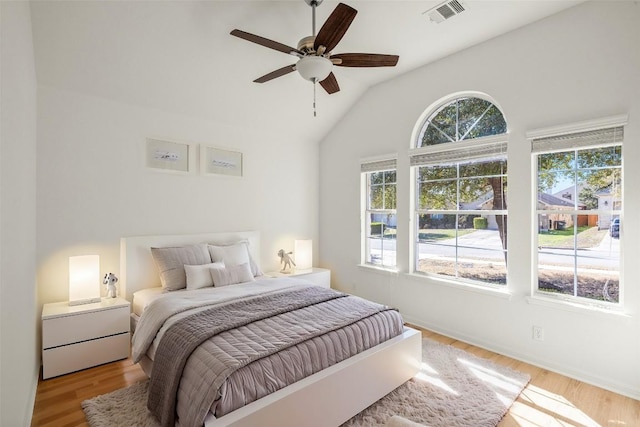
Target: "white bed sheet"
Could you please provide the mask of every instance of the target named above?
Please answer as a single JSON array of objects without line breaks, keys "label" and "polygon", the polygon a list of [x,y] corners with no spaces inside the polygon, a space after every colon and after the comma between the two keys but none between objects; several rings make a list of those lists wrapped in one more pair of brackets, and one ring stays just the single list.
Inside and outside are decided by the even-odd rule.
[{"label": "white bed sheet", "polygon": [[156,287],[154,288],[150,288],[137,291],[133,294],[132,312],[136,315],[141,316],[143,312],[150,303],[155,300],[159,298],[164,294],[162,287]]}]

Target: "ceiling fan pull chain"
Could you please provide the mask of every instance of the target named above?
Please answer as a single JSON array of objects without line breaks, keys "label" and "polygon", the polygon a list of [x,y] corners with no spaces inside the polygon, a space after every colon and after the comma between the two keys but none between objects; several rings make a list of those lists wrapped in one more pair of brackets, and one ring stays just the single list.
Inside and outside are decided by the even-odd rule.
[{"label": "ceiling fan pull chain", "polygon": [[317,79],[314,78],[313,81],[313,112],[315,118],[317,116],[316,109],[316,85]]}]

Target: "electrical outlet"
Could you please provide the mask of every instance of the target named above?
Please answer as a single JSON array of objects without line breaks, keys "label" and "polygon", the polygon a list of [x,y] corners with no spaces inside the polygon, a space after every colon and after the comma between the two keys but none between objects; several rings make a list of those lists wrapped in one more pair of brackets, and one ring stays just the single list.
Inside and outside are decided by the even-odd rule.
[{"label": "electrical outlet", "polygon": [[544,330],[542,327],[534,325],[532,329],[532,338],[535,340],[540,341],[544,341]]}]

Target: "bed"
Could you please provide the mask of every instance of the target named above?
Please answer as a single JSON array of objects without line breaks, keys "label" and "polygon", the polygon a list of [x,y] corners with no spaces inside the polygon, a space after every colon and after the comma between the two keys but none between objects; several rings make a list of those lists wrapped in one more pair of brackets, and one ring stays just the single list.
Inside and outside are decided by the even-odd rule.
[{"label": "bed", "polygon": [[[217,417],[211,411],[206,414],[204,424],[209,427],[274,425],[283,426],[338,426],[415,375],[421,362],[421,338],[419,332],[402,326],[399,334],[394,337],[310,375],[244,406]],[[147,327],[137,323],[146,308],[161,304],[151,302],[165,295],[159,288],[160,278],[149,248],[164,248],[207,243],[217,245],[229,245],[239,241],[247,242],[252,262],[260,266],[260,237],[258,232],[235,232],[231,233],[210,233],[187,235],[128,237],[121,240],[121,292],[129,301],[133,301],[132,327]],[[271,279],[261,276],[253,283],[228,286],[225,292],[233,294],[238,289],[258,288],[263,283],[275,288],[266,298],[278,297],[287,291],[286,301],[295,301],[295,296],[299,294],[299,298],[313,297],[324,302],[324,298],[341,304],[351,299],[351,296],[339,297],[329,296],[326,290],[316,286],[299,283],[294,286],[285,279]],[[134,352],[144,351],[145,355],[140,356],[140,364],[153,381],[153,363],[146,350],[139,350],[134,344]],[[156,361],[156,367],[166,365]],[[203,295],[210,290],[200,289]],[[164,370],[157,372],[159,378]],[[179,292],[172,292],[167,295],[175,295]],[[222,298],[216,295],[213,299]]]}]

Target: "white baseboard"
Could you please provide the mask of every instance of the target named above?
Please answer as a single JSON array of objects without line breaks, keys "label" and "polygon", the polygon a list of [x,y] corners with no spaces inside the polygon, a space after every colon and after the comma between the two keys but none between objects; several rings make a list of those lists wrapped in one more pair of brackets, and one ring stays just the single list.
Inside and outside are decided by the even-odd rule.
[{"label": "white baseboard", "polygon": [[26,426],[30,426],[32,421],[34,408],[35,408],[35,401],[37,392],[37,388],[40,375],[41,365],[42,364],[38,363],[37,364],[34,375],[32,376],[30,398],[29,402],[27,406],[27,412],[24,417],[25,421],[23,425]]}]

